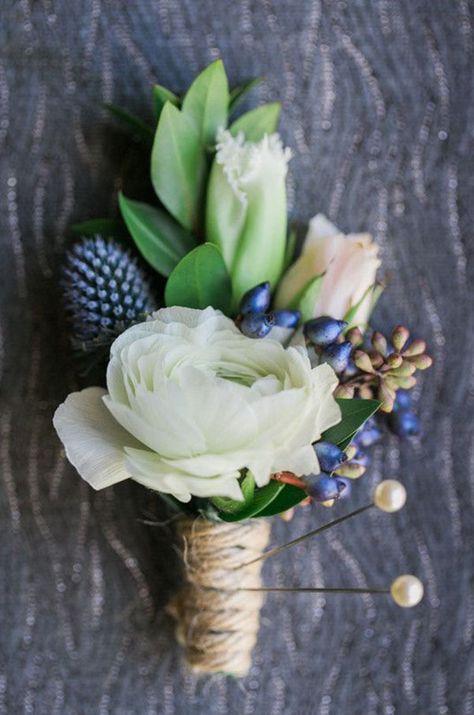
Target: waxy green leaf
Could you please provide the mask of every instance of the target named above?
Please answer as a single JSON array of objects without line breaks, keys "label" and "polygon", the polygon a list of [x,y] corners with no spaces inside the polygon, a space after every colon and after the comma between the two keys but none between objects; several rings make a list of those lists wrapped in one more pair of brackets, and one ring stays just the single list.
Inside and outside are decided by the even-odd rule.
[{"label": "waxy green leaf", "polygon": [[85,236],[101,235],[104,237],[122,237],[126,235],[126,229],[122,222],[116,219],[102,218],[97,218],[74,224],[71,228],[73,233]]},{"label": "waxy green leaf", "polygon": [[153,107],[156,120],[158,121],[162,111],[167,101],[169,101],[173,106],[179,107],[180,101],[179,97],[162,85],[157,84],[153,86],[152,93]]},{"label": "waxy green leaf", "polygon": [[238,85],[231,90],[229,96],[229,114],[232,114],[240,103],[242,102],[250,91],[257,86],[263,81],[263,78],[258,77]]},{"label": "waxy green leaf", "polygon": [[223,497],[213,497],[211,500],[214,505],[222,512],[229,514],[237,514],[246,508],[253,500],[255,489],[255,481],[251,472],[248,470],[240,484],[244,499],[239,501]]},{"label": "waxy green leaf", "polygon": [[204,147],[215,144],[216,135],[218,128],[227,126],[227,116],[229,101],[229,92],[227,78],[222,60],[217,60],[204,69],[195,79],[184,97],[182,104],[182,111],[193,123],[198,133],[199,139]]},{"label": "waxy green leaf", "polygon": [[206,159],[198,132],[193,121],[168,101],[162,110],[155,136],[151,158],[151,179],[155,190],[162,203],[181,225],[190,230],[197,229],[202,208],[204,187],[206,172]]},{"label": "waxy green leaf", "polygon": [[203,309],[209,306],[220,309],[227,314],[230,308],[231,294],[231,280],[220,251],[217,247],[206,242],[193,250],[183,258],[170,275],[165,288],[165,301],[167,306],[179,305],[192,308]]},{"label": "waxy green leaf", "polygon": [[274,133],[277,129],[281,108],[280,102],[274,102],[263,105],[244,114],[232,123],[230,127],[230,131],[233,136],[237,136],[238,132],[243,132],[247,141],[254,142],[260,141],[265,135]]},{"label": "waxy green leaf", "polygon": [[269,507],[272,502],[276,499],[278,495],[286,485],[282,483],[272,480],[265,486],[255,490],[254,498],[248,506],[235,514],[220,514],[220,518],[225,521],[234,522],[259,516],[263,510]]},{"label": "waxy green leaf", "polygon": [[283,489],[277,494],[276,498],[271,501],[266,508],[259,512],[258,517],[267,517],[282,513],[295,506],[307,497],[307,494],[301,489],[292,485],[285,484]]},{"label": "waxy green leaf", "polygon": [[296,228],[292,226],[288,233],[287,241],[285,249],[284,270],[288,269],[289,266],[293,263],[296,246],[297,240],[297,232]]},{"label": "waxy green leaf", "polygon": [[322,435],[323,440],[337,444],[342,450],[350,443],[358,430],[366,421],[370,417],[380,408],[381,402],[377,400],[356,398],[348,399],[337,398],[337,402],[341,410],[342,418],[338,424],[325,431]]},{"label": "waxy green leaf", "polygon": [[123,218],[132,237],[140,252],[150,265],[163,276],[168,276],[182,259],[196,244],[194,237],[177,223],[163,210],[148,204],[128,199],[120,192],[119,197],[119,205]]},{"label": "waxy green leaf", "polygon": [[322,273],[310,279],[291,301],[289,307],[291,309],[300,311],[302,315],[301,321],[306,322],[314,317],[314,310],[317,299],[322,286],[322,283],[325,273]]},{"label": "waxy green leaf", "polygon": [[140,118],[117,106],[112,104],[105,104],[105,106],[109,112],[122,121],[128,128],[133,135],[142,142],[149,146],[150,146],[153,140],[153,129]]}]

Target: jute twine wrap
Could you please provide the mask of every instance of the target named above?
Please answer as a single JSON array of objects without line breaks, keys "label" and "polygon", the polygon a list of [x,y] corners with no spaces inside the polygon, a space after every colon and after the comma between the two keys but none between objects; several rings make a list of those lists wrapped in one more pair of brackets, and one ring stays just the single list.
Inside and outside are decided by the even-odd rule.
[{"label": "jute twine wrap", "polygon": [[184,518],[177,522],[184,566],[184,585],[168,604],[167,610],[177,620],[176,636],[185,649],[185,659],[190,668],[197,673],[215,673],[222,672],[242,677],[249,673],[252,652],[256,642],[264,593],[236,590],[243,588],[258,588],[262,586],[261,575],[262,561],[237,569],[235,568],[259,556],[267,547],[270,535],[270,525],[268,520],[260,519],[235,524],[215,523],[201,518],[193,519]]}]

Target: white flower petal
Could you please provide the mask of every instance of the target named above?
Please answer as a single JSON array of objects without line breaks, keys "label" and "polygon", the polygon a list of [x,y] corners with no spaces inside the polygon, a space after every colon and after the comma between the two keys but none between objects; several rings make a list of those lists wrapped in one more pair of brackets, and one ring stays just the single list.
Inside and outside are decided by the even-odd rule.
[{"label": "white flower petal", "polygon": [[62,405],[58,406],[53,419],[53,423],[60,438],[64,445],[67,457],[83,478],[96,489],[101,489],[126,479],[130,476],[125,467],[124,445],[135,446],[136,442],[114,419],[106,409],[102,399],[106,391],[97,387],[91,387],[81,391],[70,394]]},{"label": "white flower petal", "polygon": [[134,480],[151,489],[165,493],[171,494],[181,501],[189,501],[191,495],[203,497],[221,496],[239,500],[243,498],[238,480],[240,473],[236,471],[201,478],[170,466],[161,460],[158,455],[139,449],[127,449],[127,466]]}]

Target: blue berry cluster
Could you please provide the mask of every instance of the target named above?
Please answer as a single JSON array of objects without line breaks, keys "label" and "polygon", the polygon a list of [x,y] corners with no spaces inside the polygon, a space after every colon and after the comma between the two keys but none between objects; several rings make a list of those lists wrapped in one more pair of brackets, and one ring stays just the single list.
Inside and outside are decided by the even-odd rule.
[{"label": "blue berry cluster", "polygon": [[67,253],[61,283],[63,290],[65,308],[71,324],[73,339],[85,350],[94,349],[98,343],[108,344],[128,326],[156,308],[154,297],[149,283],[136,258],[113,239],[105,239],[100,236],[81,238]]},{"label": "blue berry cluster", "polygon": [[387,415],[387,422],[390,429],[393,433],[400,437],[417,436],[421,431],[421,427],[419,418],[413,409],[412,404],[412,397],[409,391],[405,390],[397,390],[393,411]]},{"label": "blue berry cluster", "polygon": [[337,320],[327,316],[322,316],[305,322],[304,329],[304,334],[307,341],[313,345],[318,352],[321,362],[327,363],[339,374],[345,371],[349,365],[353,347],[351,342],[347,340],[340,341],[340,337],[343,331],[347,326],[346,322],[342,320]]},{"label": "blue berry cluster", "polygon": [[263,338],[268,335],[274,326],[295,329],[301,317],[300,311],[286,310],[277,310],[269,311],[271,300],[271,288],[269,282],[264,282],[249,290],[243,297],[240,303],[240,307],[238,323],[242,333],[250,338]]}]

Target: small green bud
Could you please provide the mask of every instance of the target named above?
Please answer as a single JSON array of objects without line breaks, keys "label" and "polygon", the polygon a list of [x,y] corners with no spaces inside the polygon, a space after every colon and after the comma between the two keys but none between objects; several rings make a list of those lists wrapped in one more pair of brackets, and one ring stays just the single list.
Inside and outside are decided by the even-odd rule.
[{"label": "small green bud", "polygon": [[426,349],[426,341],[419,339],[414,339],[411,343],[403,352],[404,357],[409,357],[416,356],[420,355],[424,353]]},{"label": "small green bud", "polygon": [[372,387],[368,385],[361,385],[359,389],[359,397],[362,399],[373,399],[374,396]]},{"label": "small green bud", "polygon": [[353,445],[351,444],[346,447],[345,452],[347,456],[348,461],[354,458],[357,452],[357,448]]},{"label": "small green bud", "polygon": [[402,356],[397,353],[393,353],[387,357],[386,360],[386,364],[392,369],[397,368],[401,366],[403,362],[403,360]]},{"label": "small green bud", "polygon": [[356,326],[347,332],[345,338],[350,341],[353,346],[357,347],[363,344],[364,337],[359,327]]},{"label": "small green bud", "polygon": [[384,363],[384,359],[382,355],[379,353],[374,351],[370,351],[369,355],[373,368],[378,369],[382,367]]},{"label": "small green bud", "polygon": [[378,392],[378,399],[382,402],[380,410],[387,413],[392,412],[395,398],[395,392],[387,386],[386,381],[381,381]]},{"label": "small green bud", "polygon": [[416,369],[423,370],[428,369],[432,365],[433,361],[431,357],[425,354],[420,354],[422,355],[417,355],[408,357],[407,359],[410,363],[416,367]]},{"label": "small green bud", "polygon": [[352,479],[357,479],[361,477],[365,473],[366,467],[362,465],[351,463],[345,463],[339,467],[335,470],[335,474],[339,476],[346,477]]},{"label": "small green bud", "polygon": [[397,352],[402,352],[403,348],[410,336],[410,332],[405,326],[399,325],[394,328],[391,335],[392,343],[394,347]]},{"label": "small green bud", "polygon": [[374,331],[371,340],[372,345],[376,351],[380,353],[381,355],[385,356],[387,352],[387,341],[385,337],[382,333],[378,331]]},{"label": "small green bud", "polygon": [[355,390],[354,386],[341,384],[336,388],[335,393],[335,397],[343,399],[350,399],[354,397]]},{"label": "small green bud", "polygon": [[368,373],[374,373],[374,369],[372,365],[371,359],[367,353],[361,350],[355,350],[353,357],[353,361],[356,366],[362,371]]},{"label": "small green bud", "polygon": [[413,388],[416,384],[416,379],[413,375],[408,377],[400,377],[396,378],[398,383],[398,385],[400,388],[408,390]]},{"label": "small green bud", "polygon": [[387,374],[391,376],[398,377],[408,377],[412,375],[416,370],[416,366],[410,362],[406,361],[402,361],[404,362],[398,367],[391,370]]}]

